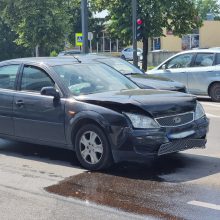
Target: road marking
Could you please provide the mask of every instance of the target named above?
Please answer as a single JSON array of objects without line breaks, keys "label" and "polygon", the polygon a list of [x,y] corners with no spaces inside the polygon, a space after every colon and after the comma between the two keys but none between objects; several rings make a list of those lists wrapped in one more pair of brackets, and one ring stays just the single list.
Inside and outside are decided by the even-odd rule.
[{"label": "road marking", "polygon": [[212,209],[220,211],[220,205],[212,204],[213,203],[208,203],[197,201],[191,201],[186,204],[188,204],[201,207]]},{"label": "road marking", "polygon": [[215,114],[206,113],[206,116],[213,118],[220,118],[220,116],[214,115]]},{"label": "road marking", "polygon": [[216,104],[204,102],[201,102],[202,105],[205,105],[215,107],[220,108],[220,104]]}]

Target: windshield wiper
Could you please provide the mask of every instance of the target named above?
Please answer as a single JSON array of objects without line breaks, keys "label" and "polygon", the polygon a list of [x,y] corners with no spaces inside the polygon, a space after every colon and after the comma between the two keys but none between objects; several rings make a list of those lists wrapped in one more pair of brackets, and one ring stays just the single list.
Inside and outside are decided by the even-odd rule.
[{"label": "windshield wiper", "polygon": [[139,75],[140,74],[141,76],[141,73],[126,73],[123,75],[127,76],[125,75]]}]

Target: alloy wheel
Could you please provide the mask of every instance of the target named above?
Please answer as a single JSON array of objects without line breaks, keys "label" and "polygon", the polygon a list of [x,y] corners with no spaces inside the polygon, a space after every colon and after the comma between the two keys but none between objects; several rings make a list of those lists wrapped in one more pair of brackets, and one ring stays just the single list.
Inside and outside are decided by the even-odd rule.
[{"label": "alloy wheel", "polygon": [[103,144],[98,134],[93,131],[88,131],[84,133],[83,134],[80,139],[79,143],[80,145],[80,153],[82,157],[85,161],[87,163],[95,165],[96,164],[100,161],[103,155]]}]

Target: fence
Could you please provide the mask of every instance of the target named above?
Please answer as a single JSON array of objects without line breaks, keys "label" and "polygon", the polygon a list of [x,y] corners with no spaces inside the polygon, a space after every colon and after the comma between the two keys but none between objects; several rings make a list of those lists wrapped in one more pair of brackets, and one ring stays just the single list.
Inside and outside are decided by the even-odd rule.
[{"label": "fence", "polygon": [[148,55],[148,66],[157,66],[164,61],[177,53],[178,52],[149,52]]}]

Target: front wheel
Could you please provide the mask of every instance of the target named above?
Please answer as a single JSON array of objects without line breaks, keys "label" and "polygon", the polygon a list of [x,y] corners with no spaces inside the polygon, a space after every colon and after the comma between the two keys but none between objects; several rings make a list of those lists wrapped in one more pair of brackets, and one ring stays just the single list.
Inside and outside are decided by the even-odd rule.
[{"label": "front wheel", "polygon": [[91,124],[87,125],[85,125],[79,129],[79,130],[76,135],[76,141],[75,145],[76,149],[76,154],[79,161],[81,165],[85,168],[89,170],[100,170],[105,169],[112,165],[112,156],[110,146],[107,139],[105,134],[98,126]]},{"label": "front wheel", "polygon": [[216,83],[212,85],[210,89],[210,95],[212,100],[216,102],[220,102],[220,83]]}]

